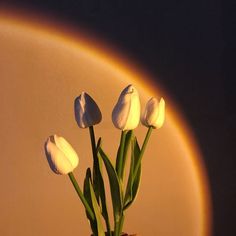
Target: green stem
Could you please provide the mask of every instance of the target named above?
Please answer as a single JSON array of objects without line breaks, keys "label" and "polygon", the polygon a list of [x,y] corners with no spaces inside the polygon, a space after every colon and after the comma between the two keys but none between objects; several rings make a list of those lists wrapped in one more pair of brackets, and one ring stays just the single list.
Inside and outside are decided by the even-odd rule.
[{"label": "green stem", "polygon": [[123,213],[120,219],[119,225],[119,229],[118,234],[120,236],[121,235],[124,222],[124,215]]},{"label": "green stem", "polygon": [[150,126],[148,129],[147,134],[146,132],[146,136],[145,138],[141,149],[140,154],[138,158],[137,164],[136,165],[134,171],[133,179],[135,179],[136,176],[140,165],[141,163],[142,158],[147,145],[149,139],[153,129],[154,128]]},{"label": "green stem", "polygon": [[98,164],[99,165],[97,156],[96,147],[95,135],[93,126],[90,126],[89,128],[91,143],[93,158],[93,172],[92,185],[93,183],[95,194],[98,201],[99,199],[99,189],[98,189],[99,187],[97,182],[95,181],[98,181],[98,176],[99,168]]},{"label": "green stem", "polygon": [[124,176],[124,172],[126,163],[127,157],[128,152],[131,141],[132,133],[133,135],[133,130],[129,131],[131,132],[129,140],[127,142],[127,136],[128,132],[126,135],[125,140],[125,144],[123,152],[123,158],[122,162],[123,160],[121,172],[121,178],[123,182]]},{"label": "green stem", "polygon": [[114,236],[119,236],[119,221],[115,221],[114,232]]},{"label": "green stem", "polygon": [[90,126],[89,129],[91,141],[92,150],[94,163],[95,165],[98,161],[97,159],[96,146],[95,135],[93,126]]},{"label": "green stem", "polygon": [[94,214],[88,203],[83,194],[74,176],[72,172],[71,172],[68,174],[71,181],[76,191],[84,206],[86,210],[90,216],[93,221],[95,218]]},{"label": "green stem", "polygon": [[124,131],[122,130],[121,134],[120,145],[119,150],[119,154],[117,158],[118,158],[117,161],[118,159],[117,171],[118,177],[121,178],[122,169],[123,157],[124,151],[125,139],[126,135],[126,131]]}]

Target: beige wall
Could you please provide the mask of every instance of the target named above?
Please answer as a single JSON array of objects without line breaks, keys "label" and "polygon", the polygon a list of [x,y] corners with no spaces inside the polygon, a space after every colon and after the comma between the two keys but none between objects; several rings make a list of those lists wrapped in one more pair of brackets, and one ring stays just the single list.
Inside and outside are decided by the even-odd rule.
[{"label": "beige wall", "polygon": [[[120,134],[112,125],[110,115],[121,89],[129,83],[133,83],[140,92],[142,102],[146,102],[151,93],[143,89],[144,79],[135,80],[110,63],[100,59],[97,55],[81,46],[79,40],[77,47],[57,37],[50,36],[46,33],[11,23],[7,23],[0,19],[0,95],[0,144],[1,148],[0,163],[0,197],[0,235],[8,236],[19,235],[26,236],[57,235],[89,235],[89,226],[85,218],[84,210],[71,185],[67,176],[58,176],[52,173],[47,163],[44,153],[43,146],[47,136],[55,133],[64,137],[74,146],[80,158],[80,165],[74,172],[81,184],[85,174],[86,167],[91,164],[91,155],[88,131],[77,128],[73,112],[73,101],[83,91],[88,92],[97,102],[101,108],[103,115],[103,122],[96,129],[96,134],[103,137],[104,147],[108,152],[114,156]],[[202,182],[199,178],[199,168],[194,159],[195,151],[188,145],[182,134],[183,128],[180,123],[176,123],[167,100],[167,119],[163,128],[154,132],[148,147],[143,163],[143,176],[140,190],[136,202],[126,215],[125,231],[136,232],[143,236],[198,236],[203,235],[203,224],[206,223]],[[140,126],[137,130],[138,137],[142,140],[146,129]],[[164,94],[156,92],[157,97]]]}]

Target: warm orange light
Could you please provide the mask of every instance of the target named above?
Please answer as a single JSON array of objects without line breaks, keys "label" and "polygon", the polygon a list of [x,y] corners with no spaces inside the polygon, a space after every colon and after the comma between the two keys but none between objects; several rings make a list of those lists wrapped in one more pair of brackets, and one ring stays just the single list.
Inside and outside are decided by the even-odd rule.
[{"label": "warm orange light", "polygon": [[[201,198],[201,210],[202,208],[201,217],[202,215],[201,224],[202,229],[201,236],[207,236],[211,234],[211,205],[209,187],[206,172],[201,153],[194,139],[194,136],[185,119],[180,116],[181,112],[174,103],[171,102],[172,100],[162,88],[158,85],[158,89],[153,83],[150,75],[146,72],[142,71],[126,58],[115,51],[110,47],[106,46],[102,43],[94,39],[90,35],[75,33],[65,28],[65,26],[59,26],[54,24],[49,25],[46,21],[43,25],[38,23],[36,18],[30,18],[31,23],[27,23],[30,21],[25,21],[24,17],[10,13],[12,11],[0,11],[0,27],[6,27],[10,24],[16,27],[20,26],[19,30],[23,29],[45,38],[52,38],[56,41],[60,41],[68,47],[75,51],[79,48],[85,55],[92,55],[97,62],[103,64],[109,64],[113,70],[124,74],[124,82],[128,77],[137,84],[144,88],[145,91],[150,94],[161,94],[168,102],[168,117],[174,128],[183,141],[183,145],[187,148],[198,182],[199,188],[199,194]],[[149,83],[145,83],[148,79]]]}]

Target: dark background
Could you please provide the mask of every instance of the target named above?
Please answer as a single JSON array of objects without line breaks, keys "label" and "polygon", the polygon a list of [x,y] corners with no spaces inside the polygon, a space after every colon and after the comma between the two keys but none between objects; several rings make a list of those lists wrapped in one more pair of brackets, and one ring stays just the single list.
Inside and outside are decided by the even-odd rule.
[{"label": "dark background", "polygon": [[79,26],[92,31],[116,46],[119,50],[139,63],[165,86],[167,90],[178,103],[192,127],[203,152],[204,159],[209,177],[213,201],[213,236],[236,236],[236,162],[233,147],[233,139],[236,116],[234,102],[236,96],[234,80],[235,76],[235,69],[233,65],[235,52],[235,45],[236,39],[233,30],[235,24],[234,11],[235,3],[206,0],[154,0],[135,0],[31,0],[11,1],[2,2],[20,9],[27,9],[48,15],[55,19],[73,26]]}]

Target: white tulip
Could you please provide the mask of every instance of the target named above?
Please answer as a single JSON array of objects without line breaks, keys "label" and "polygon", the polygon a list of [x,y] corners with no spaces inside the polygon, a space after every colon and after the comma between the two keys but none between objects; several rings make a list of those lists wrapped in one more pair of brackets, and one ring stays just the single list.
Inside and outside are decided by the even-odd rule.
[{"label": "white tulip", "polygon": [[92,126],[101,122],[102,118],[102,115],[100,110],[98,106],[94,100],[88,94],[84,92],[82,92],[82,94],[75,99],[74,107],[75,117],[76,120],[79,127],[82,128],[86,128],[90,126]]},{"label": "white tulip", "polygon": [[47,140],[45,144],[45,151],[46,155],[49,165],[53,172],[57,174],[61,174],[61,175],[70,173],[71,172],[76,168],[79,162],[79,160],[77,154],[70,144],[62,137],[60,137],[56,135],[51,135]]},{"label": "white tulip", "polygon": [[138,91],[131,85],[128,85],[121,93],[119,99],[112,112],[112,120],[115,127],[122,130],[130,130],[134,129],[138,126],[140,119],[140,103]]},{"label": "white tulip", "polygon": [[160,103],[156,98],[151,98],[147,103],[143,114],[141,120],[142,124],[148,127],[159,128],[161,128],[163,125],[165,117],[165,102],[163,98],[160,99]]}]

